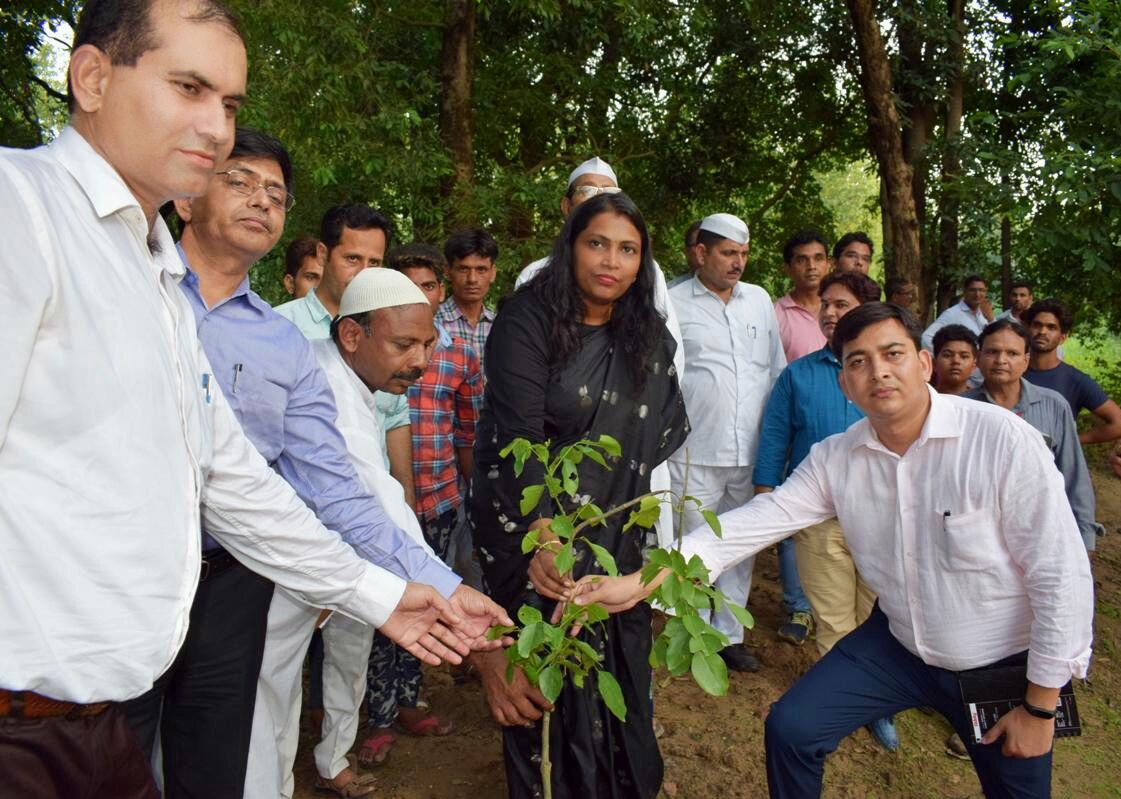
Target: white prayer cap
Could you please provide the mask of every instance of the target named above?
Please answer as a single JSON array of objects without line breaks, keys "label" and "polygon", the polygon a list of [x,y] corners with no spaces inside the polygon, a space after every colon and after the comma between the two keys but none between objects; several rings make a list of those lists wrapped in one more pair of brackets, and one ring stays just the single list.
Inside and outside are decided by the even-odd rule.
[{"label": "white prayer cap", "polygon": [[699,230],[710,232],[733,241],[741,245],[749,242],[749,230],[747,224],[736,216],[725,213],[718,213],[704,217]]},{"label": "white prayer cap", "polygon": [[383,308],[419,304],[430,305],[428,298],[406,275],[393,269],[385,267],[364,269],[355,276],[344,291],[339,307],[339,318]]},{"label": "white prayer cap", "polygon": [[615,172],[609,164],[597,156],[589,159],[584,162],[571,172],[567,185],[570,186],[581,176],[587,174],[594,174],[604,176],[609,178],[618,186],[618,181]]}]

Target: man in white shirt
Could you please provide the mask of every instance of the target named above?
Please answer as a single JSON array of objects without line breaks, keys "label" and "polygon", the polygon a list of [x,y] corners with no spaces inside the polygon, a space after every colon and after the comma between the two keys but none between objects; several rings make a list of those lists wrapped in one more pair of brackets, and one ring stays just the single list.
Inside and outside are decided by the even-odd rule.
[{"label": "man in white shirt", "polygon": [[125,16],[115,4],[90,0],[80,17],[70,64],[71,124],[45,149],[0,152],[0,219],[6,229],[22,231],[0,255],[0,274],[8,288],[0,297],[0,327],[8,349],[0,364],[0,620],[0,716],[5,717],[0,756],[5,791],[21,796],[155,797],[150,769],[117,704],[145,692],[174,659],[186,635],[190,606],[200,577],[200,528],[204,527],[240,562],[318,605],[335,608],[375,625],[430,662],[457,661],[490,622],[454,609],[430,587],[409,583],[363,561],[338,536],[326,530],[245,439],[199,346],[190,306],[176,284],[185,270],[158,209],[167,200],[200,195],[232,147],[235,117],[245,91],[246,51],[233,17],[217,2],[163,2]]},{"label": "man in white shirt", "polygon": [[1031,283],[1023,280],[1016,280],[1009,286],[1009,307],[996,317],[996,319],[1010,319],[1024,325],[1022,314],[1034,303]]},{"label": "man in white shirt", "polygon": [[[565,193],[560,202],[560,210],[563,218],[567,219],[572,210],[585,201],[600,194],[621,192],[616,174],[610,164],[597,156],[584,161],[570,173]],[[654,298],[657,310],[664,316],[667,328],[678,346],[674,356],[674,365],[678,374],[683,373],[684,365],[681,333],[676,315],[668,294],[666,279],[661,269],[655,261],[655,275]],[[660,546],[671,546],[673,541],[673,514],[669,503],[662,505],[661,518],[657,526],[658,542]],[[528,264],[517,277],[514,287],[519,288],[533,278],[550,261],[548,256]],[[667,464],[659,464],[651,473],[651,491],[667,490],[671,485]]]},{"label": "man in white shirt", "polygon": [[[669,458],[672,491],[696,497],[704,508],[719,513],[747,502],[753,494],[752,472],[764,408],[773,384],[786,365],[778,323],[769,295],[760,287],[741,281],[749,255],[749,232],[746,224],[734,215],[721,213],[703,218],[698,236],[697,255],[701,265],[693,278],[672,288],[670,295],[681,326],[686,363],[681,386],[692,429],[684,445]],[[713,625],[732,642],[721,654],[733,670],[757,671],[761,665],[743,644],[743,628],[726,608],[715,614]],[[732,603],[745,607],[750,589],[753,559],[745,559],[716,583]],[[690,505],[685,512],[685,529],[692,529],[702,522],[701,510]]]},{"label": "man in white shirt", "polygon": [[[942,312],[937,318],[922,334],[922,347],[928,351],[932,351],[934,335],[943,327],[952,324],[961,324],[979,336],[986,325],[993,320],[994,316],[991,303],[987,298],[987,284],[980,275],[969,275],[963,282],[963,295],[961,301]],[[980,374],[975,372],[977,378],[970,385],[980,384]]]},{"label": "man in white shirt", "polygon": [[[842,364],[841,387],[867,418],[818,444],[781,487],[721,516],[722,540],[702,527],[687,535],[681,550],[686,559],[698,554],[715,575],[796,530],[836,514],[861,574],[879,599],[871,617],[832,649],[773,706],[766,720],[767,771],[771,797],[807,797],[820,795],[826,758],[846,735],[878,717],[926,705],[941,713],[965,740],[973,741],[974,726],[962,703],[957,672],[996,665],[1026,665],[1024,704],[1004,715],[969,751],[986,796],[1050,796],[1051,751],[1058,690],[1074,677],[1085,677],[1091,655],[1093,588],[1089,562],[1052,456],[1036,429],[1002,408],[932,391],[930,354],[920,348],[920,327],[909,313],[893,304],[869,303],[847,313],[836,326],[830,345]],[[582,586],[577,603],[603,602],[612,613],[628,608],[652,590],[637,573]]]}]

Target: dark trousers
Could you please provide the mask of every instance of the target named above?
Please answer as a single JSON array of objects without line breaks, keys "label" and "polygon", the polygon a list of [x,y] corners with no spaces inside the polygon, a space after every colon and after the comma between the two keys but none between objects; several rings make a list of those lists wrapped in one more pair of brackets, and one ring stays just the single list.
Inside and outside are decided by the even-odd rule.
[{"label": "dark trousers", "polygon": [[187,638],[175,662],[146,694],[125,704],[128,719],[142,747],[151,754],[158,728],[162,750],[165,799],[242,799],[257,683],[263,653],[267,618],[274,584],[236,562],[201,581],[192,607]]},{"label": "dark trousers", "polygon": [[98,716],[70,719],[65,717],[34,719],[0,718],[0,798],[71,799],[160,799],[148,761],[141,750],[120,706],[114,705]]},{"label": "dark trousers", "polygon": [[[955,672],[927,665],[903,647],[889,631],[888,621],[877,605],[868,620],[844,638],[773,706],[765,725],[767,775],[771,798],[818,797],[821,792],[825,758],[852,732],[873,721],[915,707],[930,706],[945,717],[965,742],[972,742],[972,729],[962,705]],[[1051,753],[1031,759],[1006,758],[1001,752],[1002,741],[987,745],[966,744],[986,798],[1050,797]]]}]

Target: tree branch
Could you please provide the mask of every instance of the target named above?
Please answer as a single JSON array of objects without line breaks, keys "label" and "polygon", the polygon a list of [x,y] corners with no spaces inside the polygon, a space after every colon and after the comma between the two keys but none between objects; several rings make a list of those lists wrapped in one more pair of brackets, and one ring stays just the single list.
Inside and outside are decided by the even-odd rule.
[{"label": "tree branch", "polygon": [[67,96],[54,88],[44,80],[36,76],[32,75],[29,80],[41,87],[50,97],[65,104],[68,100]]}]

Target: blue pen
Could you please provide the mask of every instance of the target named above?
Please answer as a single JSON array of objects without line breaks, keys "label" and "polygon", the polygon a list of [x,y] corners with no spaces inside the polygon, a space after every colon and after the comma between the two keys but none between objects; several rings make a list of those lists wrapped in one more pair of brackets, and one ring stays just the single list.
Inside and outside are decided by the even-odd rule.
[{"label": "blue pen", "polygon": [[203,373],[202,378],[202,387],[205,393],[205,402],[210,405],[212,398],[210,387],[211,375],[208,373]]}]

